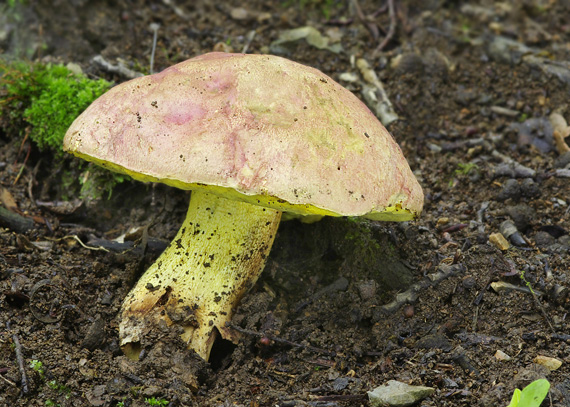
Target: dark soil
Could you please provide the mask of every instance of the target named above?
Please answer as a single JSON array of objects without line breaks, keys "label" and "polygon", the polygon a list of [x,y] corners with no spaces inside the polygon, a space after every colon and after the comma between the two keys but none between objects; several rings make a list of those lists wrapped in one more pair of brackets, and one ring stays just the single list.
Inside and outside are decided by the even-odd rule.
[{"label": "dark soil", "polygon": [[[34,229],[24,233],[0,228],[0,406],[146,406],[152,398],[177,406],[368,406],[367,392],[391,379],[436,389],[420,406],[507,406],[513,390],[545,376],[552,388],[543,406],[570,406],[570,324],[568,320],[570,277],[570,185],[563,169],[570,159],[555,148],[547,117],[556,110],[570,120],[570,30],[568,1],[463,2],[395,0],[396,33],[376,56],[374,51],[387,35],[390,19],[381,2],[359,1],[366,22],[360,20],[351,1],[150,1],[28,0],[0,12],[0,50],[14,56],[80,65],[86,74],[122,83],[127,78],[104,70],[91,59],[98,54],[114,65],[121,59],[131,69],[148,73],[153,37],[151,22],[159,23],[154,71],[214,49],[253,53],[281,52],[289,58],[318,68],[361,96],[363,81],[350,58],[366,58],[378,74],[400,119],[389,126],[425,191],[425,208],[420,220],[404,224],[358,222],[348,219],[327,219],[315,224],[283,222],[262,278],[242,301],[232,323],[243,335],[238,345],[218,341],[208,364],[187,351],[175,333],[165,328],[159,345],[145,349],[139,362],[127,361],[119,349],[117,315],[122,301],[140,273],[156,258],[182,221],[190,193],[133,182],[118,186],[110,200],[92,203],[73,213],[57,214],[38,203],[60,201],[52,158],[33,149],[28,159],[20,150],[22,140],[9,134],[0,135],[0,184],[13,197],[21,213],[36,220]],[[343,51],[320,50],[301,40],[278,48],[270,46],[284,30],[308,25],[341,42]],[[113,239],[133,227],[148,226],[150,246],[127,252],[93,250],[93,238]],[[503,251],[488,239],[508,220],[513,220],[519,241]],[[535,362],[538,355],[562,361],[561,367],[552,371]],[[340,79],[345,72],[357,74],[354,83]],[[520,289],[493,289],[501,281]],[[495,352],[504,351],[512,359],[500,361]],[[502,48],[496,46],[505,38],[513,42]],[[501,154],[520,166],[506,163]],[[514,43],[531,48],[521,51]]]}]

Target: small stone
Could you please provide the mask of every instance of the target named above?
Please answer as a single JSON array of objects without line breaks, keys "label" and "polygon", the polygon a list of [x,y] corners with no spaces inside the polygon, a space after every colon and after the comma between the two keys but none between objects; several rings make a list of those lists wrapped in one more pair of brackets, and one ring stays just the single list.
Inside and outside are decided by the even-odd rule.
[{"label": "small stone", "polygon": [[72,72],[74,74],[80,76],[78,75],[83,75],[83,73],[82,69],[78,64],[71,62],[69,62],[66,66],[66,68]]},{"label": "small stone", "polygon": [[357,74],[353,72],[344,72],[339,75],[339,79],[342,81],[353,83],[358,82],[359,80],[359,78]]},{"label": "small stone", "polygon": [[423,62],[421,56],[414,52],[407,52],[397,56],[392,59],[390,64],[391,68],[395,70],[399,75],[408,74],[417,74],[422,72],[424,67]]},{"label": "small stone", "polygon": [[393,380],[390,380],[385,384],[376,388],[372,391],[367,392],[370,402],[371,407],[383,407],[387,406],[394,407],[404,407],[411,406],[423,399],[430,396],[435,392],[434,388],[422,386],[414,386]]},{"label": "small stone", "polygon": [[535,234],[534,239],[535,242],[538,247],[543,248],[550,246],[556,242],[554,241],[556,241],[554,237],[548,233],[544,231],[540,231]]},{"label": "small stone", "polygon": [[219,42],[214,45],[213,50],[215,52],[233,53],[234,51],[233,47],[225,42]]},{"label": "small stone", "polygon": [[423,54],[423,61],[425,70],[428,75],[443,77],[445,77],[453,67],[446,55],[434,48],[428,48]]},{"label": "small stone", "polygon": [[512,358],[507,354],[501,350],[497,350],[494,356],[495,356],[496,359],[502,361],[510,361]]},{"label": "small stone", "polygon": [[105,397],[106,389],[106,385],[95,385],[92,390],[86,392],[86,397],[90,405],[96,407],[100,407],[104,406],[107,402],[107,397]]},{"label": "small stone", "polygon": [[465,276],[462,280],[462,284],[465,289],[469,290],[475,287],[476,285],[476,280],[471,276]]},{"label": "small stone", "polygon": [[446,351],[450,351],[452,348],[452,346],[448,339],[444,335],[440,333],[433,334],[427,335],[419,339],[415,344],[415,348],[428,349],[440,349]]},{"label": "small stone", "polygon": [[89,328],[86,334],[81,343],[81,346],[87,349],[92,351],[100,347],[104,343],[106,338],[105,325],[105,321],[98,315]]},{"label": "small stone", "polygon": [[439,230],[444,229],[445,226],[449,224],[449,218],[445,217],[442,217],[438,219],[436,223],[436,228]]},{"label": "small stone", "polygon": [[413,317],[415,312],[414,307],[412,304],[407,304],[403,309],[403,313],[404,317],[408,319]]},{"label": "small stone", "polygon": [[357,287],[361,298],[363,301],[367,301],[372,299],[376,296],[377,292],[377,287],[378,285],[375,280],[369,280],[359,283]]},{"label": "small stone", "polygon": [[525,204],[521,204],[513,206],[509,206],[505,209],[507,213],[514,223],[516,227],[520,232],[524,233],[530,226],[531,222],[535,216],[535,212],[532,208]]},{"label": "small stone", "polygon": [[247,10],[241,7],[237,7],[239,8],[234,8],[230,11],[230,15],[232,19],[237,20],[245,20],[249,18],[250,16]]},{"label": "small stone", "polygon": [[554,167],[557,168],[565,168],[570,165],[570,151],[568,151],[556,158],[554,162]]},{"label": "small stone", "polygon": [[540,189],[538,184],[531,178],[524,178],[520,184],[520,188],[522,196],[528,198],[532,198],[540,196]]},{"label": "small stone", "polygon": [[490,235],[489,236],[489,242],[499,249],[500,250],[504,251],[509,249],[510,245],[503,235],[500,233],[494,233]]},{"label": "small stone", "polygon": [[152,386],[145,387],[142,392],[143,395],[147,397],[153,397],[159,395],[163,392],[163,389],[160,387],[150,385]]},{"label": "small stone", "polygon": [[521,188],[517,180],[511,178],[504,182],[501,190],[497,196],[497,201],[503,201],[509,199],[516,201],[520,200],[521,192]]},{"label": "small stone", "polygon": [[346,377],[340,377],[336,379],[335,379],[333,383],[333,390],[338,391],[344,390],[348,385],[349,383],[349,379]]},{"label": "small stone", "polygon": [[513,222],[509,220],[506,220],[500,224],[499,229],[502,235],[512,243],[516,246],[526,246],[526,242],[519,232],[517,228]]},{"label": "small stone", "polygon": [[562,364],[562,361],[558,360],[558,359],[546,356],[538,355],[534,360],[534,362],[540,365],[545,367],[551,371],[557,370]]}]

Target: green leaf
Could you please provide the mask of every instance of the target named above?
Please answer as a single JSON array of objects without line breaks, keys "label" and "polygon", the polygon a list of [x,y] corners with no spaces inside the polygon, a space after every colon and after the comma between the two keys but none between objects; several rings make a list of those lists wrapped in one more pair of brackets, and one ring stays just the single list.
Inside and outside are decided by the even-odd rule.
[{"label": "green leaf", "polygon": [[521,396],[521,392],[519,389],[515,389],[510,404],[506,407],[518,407]]},{"label": "green leaf", "polygon": [[550,387],[550,383],[545,379],[540,379],[531,383],[523,389],[518,406],[519,407],[539,407],[542,402],[545,398],[548,393]]}]

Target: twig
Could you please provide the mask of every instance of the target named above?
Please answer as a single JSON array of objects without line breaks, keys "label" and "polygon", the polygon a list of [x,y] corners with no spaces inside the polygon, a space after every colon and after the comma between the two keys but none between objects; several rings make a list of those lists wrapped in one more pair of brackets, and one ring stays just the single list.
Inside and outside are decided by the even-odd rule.
[{"label": "twig", "polygon": [[476,305],[472,323],[472,332],[477,332],[477,328],[479,315],[479,305]]},{"label": "twig", "polygon": [[499,281],[491,283],[491,287],[494,291],[498,293],[504,291],[516,291],[528,294],[532,294],[534,296],[543,296],[542,292],[537,290],[533,290],[526,286],[521,286],[512,284],[502,281]]},{"label": "twig", "polygon": [[186,20],[188,20],[188,16],[186,14],[184,10],[179,7],[171,0],[163,0],[163,3],[168,6],[171,7],[175,14],[180,17]]},{"label": "twig", "polygon": [[16,185],[16,184],[21,176],[28,160],[31,152],[31,145],[28,145],[28,152],[27,150],[26,156],[18,173],[12,185]]},{"label": "twig", "polygon": [[76,235],[69,235],[64,237],[56,240],[61,240],[71,238],[75,240],[83,247],[90,250],[98,251],[102,251],[109,252],[109,250],[101,246],[97,247],[89,246],[83,243],[80,238]]},{"label": "twig", "polygon": [[144,74],[132,70],[126,67],[124,63],[121,61],[116,65],[111,64],[111,63],[104,59],[104,57],[100,55],[96,55],[98,56],[93,57],[92,61],[108,72],[120,75],[128,79],[135,79],[133,78],[144,76]]},{"label": "twig", "polygon": [[371,85],[364,85],[362,88],[362,94],[367,103],[372,107],[382,123],[386,127],[393,122],[399,119],[398,115],[396,114],[380,80],[368,62],[365,59],[361,58],[356,61],[356,64],[360,71],[365,81]]},{"label": "twig", "polygon": [[310,396],[310,399],[318,402],[333,401],[353,401],[357,402],[358,401],[362,402],[368,399],[366,394],[347,394],[343,395],[339,394],[337,395],[332,395],[314,396]]},{"label": "twig", "polygon": [[395,300],[380,307],[379,308],[381,312],[388,315],[393,313],[405,304],[415,302],[421,292],[429,287],[438,285],[443,280],[461,273],[465,271],[464,265],[459,264],[448,265],[444,263],[438,266],[438,271],[432,274],[430,274],[425,278],[417,283],[413,284],[407,291],[397,294]]},{"label": "twig", "polygon": [[246,37],[246,42],[242,50],[242,54],[246,54],[256,34],[256,31],[254,30],[250,30],[252,31],[249,31]]},{"label": "twig", "polygon": [[377,47],[372,54],[374,59],[378,54],[386,45],[390,42],[393,37],[395,33],[397,22],[394,4],[394,0],[388,0],[388,8],[390,20],[390,25],[387,33],[383,40]]},{"label": "twig", "polygon": [[33,194],[33,187],[35,183],[37,174],[39,169],[42,162],[42,158],[40,158],[34,167],[28,182],[27,190],[30,201],[35,207],[37,207]]},{"label": "twig", "polygon": [[12,339],[14,343],[15,351],[21,377],[22,392],[25,396],[29,392],[28,383],[22,352],[22,348],[17,334],[13,334]]},{"label": "twig", "polygon": [[0,374],[0,378],[6,382],[10,385],[15,386],[13,387],[17,387],[16,383],[13,382],[6,378]]},{"label": "twig", "polygon": [[20,145],[18,152],[16,156],[16,160],[14,161],[14,165],[16,164],[19,157],[23,150],[27,140],[29,136],[30,131],[31,131],[30,127],[27,127],[25,131],[25,134],[23,139]]},{"label": "twig", "polygon": [[499,159],[505,166],[497,166],[494,171],[494,175],[495,177],[508,175],[513,177],[520,178],[532,178],[536,176],[536,171],[517,162],[513,159],[501,153],[494,149],[491,153],[492,157]]},{"label": "twig", "polygon": [[34,222],[31,218],[24,217],[5,208],[0,205],[0,226],[6,227],[16,232],[21,234],[26,232],[34,228]]},{"label": "twig", "polygon": [[533,297],[535,304],[539,309],[551,330],[554,335],[556,332],[555,328],[553,326],[547,313],[534,290],[531,287],[529,283],[528,286]]},{"label": "twig", "polygon": [[241,333],[262,338],[266,338],[272,341],[283,344],[293,347],[304,349],[316,353],[324,354],[328,356],[335,357],[337,352],[332,352],[325,349],[320,348],[309,345],[305,345],[300,343],[293,342],[285,339],[276,337],[271,335],[256,331],[247,329],[234,325],[227,321],[226,326],[227,327]]},{"label": "twig", "polygon": [[364,24],[370,32],[372,36],[374,41],[377,41],[379,37],[379,34],[377,25],[371,22],[363,13],[357,0],[352,0],[352,3],[354,7],[354,9],[358,17],[362,24]]}]

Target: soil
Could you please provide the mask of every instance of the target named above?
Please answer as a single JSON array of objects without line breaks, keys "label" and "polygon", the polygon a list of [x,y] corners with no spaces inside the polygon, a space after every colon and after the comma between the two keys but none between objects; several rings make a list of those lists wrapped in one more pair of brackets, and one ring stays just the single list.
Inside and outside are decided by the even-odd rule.
[{"label": "soil", "polygon": [[[57,213],[46,204],[62,201],[50,156],[32,149],[29,157],[19,151],[23,140],[4,133],[0,139],[0,183],[22,213],[36,221],[34,229],[23,233],[0,228],[0,406],[146,406],[161,402],[173,406],[369,406],[367,392],[391,380],[435,388],[418,406],[507,406],[513,390],[545,376],[552,386],[543,406],[570,406],[570,324],[568,320],[570,277],[570,187],[565,168],[570,158],[554,144],[548,116],[556,110],[569,119],[570,4],[566,1],[464,2],[394,0],[395,31],[390,35],[390,16],[383,2],[358,1],[364,20],[359,18],[353,1],[141,1],[35,0],[15,3],[4,15],[0,47],[7,55],[79,65],[86,74],[120,83],[127,79],[92,62],[97,54],[115,66],[121,60],[132,70],[148,73],[153,40],[152,23],[158,23],[154,71],[211,50],[277,54],[316,67],[362,97],[363,80],[353,60],[365,57],[378,75],[400,120],[388,126],[425,191],[425,210],[417,221],[399,224],[328,218],[313,224],[283,222],[263,275],[237,308],[232,325],[242,334],[238,344],[217,341],[208,364],[187,350],[177,334],[162,326],[157,343],[144,349],[139,361],[129,361],[118,348],[118,310],[129,289],[175,234],[184,217],[190,193],[136,182],[119,185],[109,200],[86,203],[79,210]],[[147,250],[95,250],[94,237],[107,242],[135,227],[149,226]],[[287,30],[311,25],[343,49],[319,49],[300,39],[277,47],[273,42]],[[517,230],[506,248],[495,240],[509,219]],[[538,362],[544,355],[562,363],[556,370]],[[387,36],[386,46],[374,52]],[[351,72],[354,81],[342,80]]]}]

